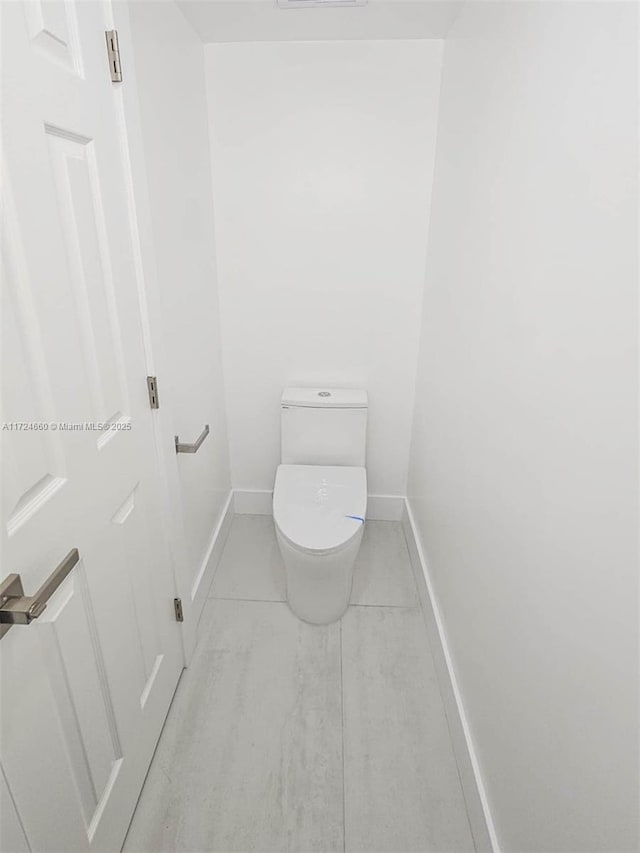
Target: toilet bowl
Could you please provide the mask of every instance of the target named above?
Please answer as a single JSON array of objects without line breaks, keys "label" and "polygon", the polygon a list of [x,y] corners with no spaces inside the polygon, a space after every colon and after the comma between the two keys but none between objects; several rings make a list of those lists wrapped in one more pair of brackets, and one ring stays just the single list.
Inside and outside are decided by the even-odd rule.
[{"label": "toilet bowl", "polygon": [[348,606],[352,585],[353,569],[362,538],[366,515],[367,497],[366,471],[364,467],[282,464],[277,469],[273,500],[273,510],[277,539],[285,566],[288,604],[300,619],[316,624],[327,624],[340,618]]}]

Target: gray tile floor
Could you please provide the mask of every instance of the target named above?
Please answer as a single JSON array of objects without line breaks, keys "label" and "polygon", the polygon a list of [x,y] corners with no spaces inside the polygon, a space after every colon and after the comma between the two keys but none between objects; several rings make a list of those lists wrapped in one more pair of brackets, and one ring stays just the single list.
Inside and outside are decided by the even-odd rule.
[{"label": "gray tile floor", "polygon": [[202,618],[200,640],[190,668],[183,673],[124,847],[127,853],[143,851],[295,853],[359,851],[366,853],[464,853],[475,850],[402,528],[394,522],[367,522],[355,573],[351,607],[340,623],[321,627],[307,625],[293,616],[286,605],[285,581],[271,517],[236,516]]}]

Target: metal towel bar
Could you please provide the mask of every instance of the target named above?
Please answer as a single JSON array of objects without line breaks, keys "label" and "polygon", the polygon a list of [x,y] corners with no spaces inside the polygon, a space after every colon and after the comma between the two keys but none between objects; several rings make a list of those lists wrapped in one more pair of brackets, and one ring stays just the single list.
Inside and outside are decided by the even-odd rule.
[{"label": "metal towel bar", "polygon": [[209,425],[207,424],[200,435],[194,443],[180,443],[178,435],[174,436],[175,442],[176,453],[187,453],[194,454],[197,452],[204,441],[209,434]]}]

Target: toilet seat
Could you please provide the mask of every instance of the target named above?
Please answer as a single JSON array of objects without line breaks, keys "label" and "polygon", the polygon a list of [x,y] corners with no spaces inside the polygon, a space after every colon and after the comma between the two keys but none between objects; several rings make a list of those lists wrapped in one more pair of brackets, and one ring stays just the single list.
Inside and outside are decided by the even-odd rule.
[{"label": "toilet seat", "polygon": [[311,554],[329,554],[345,548],[361,530],[366,514],[367,496],[366,469],[361,467],[298,465],[280,465],[277,470],[273,500],[274,521],[281,535],[295,548]]}]

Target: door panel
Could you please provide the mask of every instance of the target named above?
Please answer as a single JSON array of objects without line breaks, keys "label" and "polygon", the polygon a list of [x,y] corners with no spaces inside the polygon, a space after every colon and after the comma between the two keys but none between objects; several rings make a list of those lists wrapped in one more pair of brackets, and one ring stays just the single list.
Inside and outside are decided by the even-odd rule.
[{"label": "door panel", "polygon": [[0,823],[0,849],[4,851],[11,851],[11,853],[29,853],[29,847],[3,773],[0,772],[0,813],[3,819]]},{"label": "door panel", "polygon": [[[71,298],[77,317],[81,339],[83,359],[89,382],[91,414],[96,421],[111,423],[128,421],[128,406],[124,356],[112,275],[109,262],[110,256],[104,210],[100,194],[100,184],[93,140],[46,124],[46,132],[67,257],[69,262],[73,292]],[[98,447],[117,433],[108,430],[97,438]]]},{"label": "door panel", "polygon": [[117,850],[122,841],[183,664],[180,630],[173,617],[174,581],[159,503],[159,474],[146,387],[146,365],[140,309],[141,291],[131,217],[131,194],[125,157],[126,135],[118,89],[109,78],[104,32],[113,26],[108,2],[32,2],[3,4],[3,163],[2,423],[35,424],[35,428],[11,427],[2,429],[2,574],[20,573],[26,594],[33,594],[73,546],[82,558],[50,600],[43,615],[27,627],[15,626],[0,640],[3,796],[17,818],[11,837],[23,835],[33,851]]},{"label": "door panel", "polygon": [[82,76],[82,67],[80,54],[77,21],[74,6],[59,0],[33,0],[24,4],[24,11],[28,35],[34,48],[50,61]]}]

